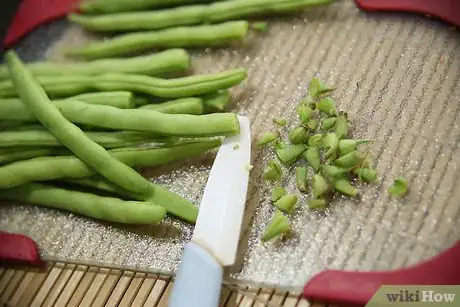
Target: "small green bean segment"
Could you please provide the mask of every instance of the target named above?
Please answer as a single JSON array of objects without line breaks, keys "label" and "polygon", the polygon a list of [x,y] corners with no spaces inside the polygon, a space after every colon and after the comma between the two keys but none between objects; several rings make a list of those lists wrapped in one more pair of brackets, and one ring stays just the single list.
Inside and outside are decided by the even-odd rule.
[{"label": "small green bean segment", "polygon": [[262,241],[265,242],[269,241],[280,235],[287,233],[291,231],[291,226],[287,217],[283,215],[284,214],[280,211],[278,209],[270,222],[267,226],[262,236]]},{"label": "small green bean segment", "polygon": [[286,194],[288,195],[284,195],[274,203],[274,206],[280,210],[284,212],[289,214],[293,213],[294,210],[296,206],[298,199],[297,195],[291,194]]},{"label": "small green bean segment", "polygon": [[0,198],[3,199],[23,202],[68,211],[96,219],[125,224],[151,224],[159,222],[165,217],[166,211],[163,207],[146,202],[130,201],[126,201],[111,197],[99,196],[94,194],[65,189],[52,186],[34,183],[30,183],[7,190],[0,190]]},{"label": "small green bean segment", "polygon": [[286,194],[286,189],[280,186],[279,186],[274,188],[271,194],[271,199],[270,197],[271,202],[275,202],[280,199],[280,198]]},{"label": "small green bean segment", "polygon": [[302,144],[297,144],[299,145],[294,145],[279,149],[276,150],[276,154],[279,160],[284,164],[289,165],[295,162],[303,153],[307,148],[306,146]]}]

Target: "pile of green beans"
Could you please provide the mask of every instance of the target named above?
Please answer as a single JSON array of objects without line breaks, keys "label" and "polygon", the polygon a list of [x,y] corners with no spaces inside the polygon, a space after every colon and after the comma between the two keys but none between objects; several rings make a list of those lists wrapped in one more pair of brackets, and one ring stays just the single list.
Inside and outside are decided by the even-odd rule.
[{"label": "pile of green beans", "polygon": [[205,23],[216,23],[224,21],[239,19],[254,16],[264,16],[271,14],[293,12],[297,12],[301,9],[309,7],[331,4],[335,0],[233,0],[231,1],[220,1],[205,5],[200,5],[180,6],[176,8],[162,10],[98,15],[87,15],[69,14],[69,20],[91,31],[104,32],[116,32],[146,30],[151,30],[188,25],[193,25]]},{"label": "pile of green beans", "polygon": [[[136,93],[141,93],[163,98],[183,98],[203,95],[215,92],[223,89],[227,89],[239,84],[246,79],[247,74],[246,69],[240,68],[220,73],[201,75],[195,75],[186,77],[171,79],[163,79],[141,75],[119,74],[107,74],[92,76],[75,75],[65,76],[40,76],[36,78],[49,97],[66,97],[90,92],[121,91],[130,91]],[[10,79],[0,82],[0,97],[17,97],[18,93]]]},{"label": "pile of green beans", "polygon": [[[45,76],[92,75],[98,75],[108,73],[120,73],[150,75],[154,76],[174,72],[181,72],[190,68],[190,56],[184,49],[170,49],[155,54],[123,59],[102,59],[90,62],[76,63],[64,63],[42,62],[31,63],[27,65],[28,67],[35,76]],[[9,73],[7,65],[0,65],[0,80],[9,79]]]}]

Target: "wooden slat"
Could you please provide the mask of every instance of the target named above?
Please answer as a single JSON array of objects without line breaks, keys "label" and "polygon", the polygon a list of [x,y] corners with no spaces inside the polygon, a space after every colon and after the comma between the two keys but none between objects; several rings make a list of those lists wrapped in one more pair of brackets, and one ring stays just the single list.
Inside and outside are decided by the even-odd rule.
[{"label": "wooden slat", "polygon": [[0,282],[0,296],[5,291],[10,281],[14,275],[15,274],[15,270],[13,269],[7,269],[1,277]]},{"label": "wooden slat", "polygon": [[28,271],[24,271],[24,275],[9,301],[12,306],[17,306],[20,300],[24,293],[25,292],[29,293],[30,285],[37,273],[35,270],[26,270]]},{"label": "wooden slat", "polygon": [[36,307],[40,306],[41,307],[43,303],[46,299],[50,291],[62,272],[62,268],[66,265],[60,264],[55,264],[51,269],[49,273],[40,288],[38,292],[35,296],[30,306],[32,307]]},{"label": "wooden slat", "polygon": [[26,272],[27,271],[19,270],[14,273],[14,274],[0,297],[0,301],[5,302],[9,302],[11,305],[10,301],[10,298],[14,293],[24,276]]},{"label": "wooden slat", "polygon": [[168,307],[169,299],[173,287],[173,283],[171,282],[170,281],[166,288],[157,306],[158,307]]},{"label": "wooden slat", "polygon": [[134,277],[135,273],[133,272],[124,272],[121,276],[110,295],[105,305],[110,306],[118,306],[124,295],[126,291]]},{"label": "wooden slat", "polygon": [[101,268],[95,275],[93,280],[90,285],[90,286],[84,294],[83,298],[78,306],[91,306],[93,301],[103,284],[105,280],[108,276],[110,272],[110,269]]},{"label": "wooden slat", "polygon": [[141,287],[143,282],[145,279],[147,275],[144,273],[136,273],[130,283],[128,288],[126,290],[118,306],[119,307],[127,307],[131,306]]},{"label": "wooden slat", "polygon": [[72,274],[76,266],[74,265],[67,265],[62,269],[61,273],[48,294],[42,305],[44,307],[52,307],[60,295],[62,291],[66,285]]},{"label": "wooden slat", "polygon": [[63,289],[60,295],[56,301],[55,306],[66,306],[69,301],[80,283],[80,282],[87,271],[87,266],[83,266],[79,265],[81,266],[76,266],[74,270],[67,283]]},{"label": "wooden slat", "polygon": [[105,304],[107,300],[111,294],[121,276],[123,272],[119,270],[111,270],[111,271],[108,275],[104,283],[101,287],[94,300],[92,306],[95,307],[100,307],[105,306]]},{"label": "wooden slat", "polygon": [[74,292],[72,294],[68,303],[67,304],[68,307],[75,307],[79,306],[85,295],[90,286],[92,286],[93,281],[97,273],[98,271],[99,273],[99,268],[91,267],[93,268],[87,268],[78,285]]},{"label": "wooden slat", "polygon": [[133,306],[143,306],[149,295],[154,287],[155,284],[158,277],[157,275],[152,274],[148,274],[142,284],[132,303]]},{"label": "wooden slat", "polygon": [[157,306],[160,300],[162,295],[166,288],[169,283],[169,280],[159,279],[157,279],[153,288],[149,295],[144,303],[144,306],[149,307]]},{"label": "wooden slat", "polygon": [[49,264],[45,270],[41,270],[35,269],[30,270],[29,273],[33,274],[30,281],[27,286],[27,291],[18,299],[18,303],[14,307],[27,307],[31,305],[31,303],[34,299],[54,266],[54,264]]}]

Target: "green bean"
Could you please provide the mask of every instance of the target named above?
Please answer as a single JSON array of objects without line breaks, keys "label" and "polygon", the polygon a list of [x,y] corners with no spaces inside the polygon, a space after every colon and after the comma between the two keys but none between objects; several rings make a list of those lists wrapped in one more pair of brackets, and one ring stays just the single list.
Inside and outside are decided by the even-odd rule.
[{"label": "green bean", "polygon": [[[11,120],[0,120],[0,130],[13,129],[19,129],[25,125],[29,124],[28,123],[23,121]],[[4,102],[0,102],[0,110],[1,108],[1,104]],[[1,112],[0,112],[1,115],[3,113]]]},{"label": "green bean", "polygon": [[334,160],[335,160],[337,156],[337,152],[339,145],[339,140],[338,136],[334,133],[327,133],[322,140],[323,145],[322,146],[327,149],[327,150],[324,155],[325,158],[330,158]]},{"label": "green bean", "polygon": [[[119,95],[112,92],[106,92],[108,93],[86,94],[72,97],[68,99],[51,101],[52,103],[61,109],[65,109],[73,102],[80,98],[82,102],[90,104],[106,105],[122,109],[134,108],[134,104],[132,99],[132,95],[128,92]],[[18,121],[27,121],[31,122],[35,121],[35,118],[25,104],[20,99],[14,98],[8,99],[0,100],[0,119]],[[9,124],[10,127],[18,126],[20,124]]]},{"label": "green bean", "polygon": [[[76,157],[72,156],[58,156],[56,157],[41,157],[9,164],[0,168],[0,189],[6,189],[10,188],[34,181],[43,181],[54,180],[62,178],[79,178],[91,176],[96,174],[95,170]],[[176,145],[172,145],[156,148],[126,148],[111,150],[108,152],[116,159],[128,166],[135,167],[149,166],[150,167],[167,164],[174,161],[182,160],[189,157],[198,156],[212,149],[221,145],[221,139],[206,139],[202,140],[197,140],[182,144]]]},{"label": "green bean", "polygon": [[275,161],[270,161],[267,166],[264,170],[263,173],[263,177],[265,180],[272,181],[277,181],[281,179],[283,172],[282,174],[282,169],[280,165]]},{"label": "green bean", "polygon": [[334,88],[330,87],[325,84],[320,80],[317,78],[313,78],[310,83],[309,86],[308,92],[311,97],[315,97],[314,98],[326,93],[330,92],[334,90]]},{"label": "green bean", "polygon": [[296,180],[297,188],[302,192],[307,192],[307,168],[305,167],[297,167],[296,170]]},{"label": "green bean", "polygon": [[336,133],[339,138],[340,139],[347,138],[348,136],[349,131],[348,118],[347,114],[343,112],[342,112],[337,116],[337,120],[335,130]]},{"label": "green bean", "polygon": [[350,183],[347,179],[343,178],[340,178],[333,181],[333,186],[336,191],[342,194],[350,197],[354,197],[358,194],[358,190],[350,184]]},{"label": "green bean", "polygon": [[312,119],[315,115],[316,117],[316,112],[310,107],[305,105],[301,105],[297,108],[297,112],[299,116],[300,120],[302,124],[307,124],[311,118]]},{"label": "green bean", "polygon": [[99,177],[84,177],[86,178],[69,179],[65,179],[65,181],[83,186],[90,187],[114,193],[134,199],[149,202],[153,204],[161,206],[167,210],[167,212],[188,222],[195,223],[198,215],[198,209],[194,204],[178,195],[171,192],[157,184],[151,183],[151,191],[147,194],[136,194],[122,189]]},{"label": "green bean", "polygon": [[356,150],[359,145],[365,144],[373,142],[372,140],[359,140],[347,139],[343,139],[339,141],[339,146],[340,156],[342,156],[347,154],[355,150]]},{"label": "green bean", "polygon": [[321,198],[319,199],[311,199],[307,201],[307,204],[310,210],[311,208],[312,210],[317,209],[322,210],[327,208],[328,204],[326,200]]},{"label": "green bean", "polygon": [[323,98],[320,102],[316,103],[316,108],[329,116],[337,116],[337,112],[336,105],[333,99],[329,97]]},{"label": "green bean", "polygon": [[291,227],[289,223],[289,221],[287,217],[283,215],[281,211],[277,210],[275,214],[270,222],[267,226],[262,236],[262,242],[267,242],[280,235],[287,233],[291,231]]},{"label": "green bean", "polygon": [[82,130],[67,120],[55,106],[53,105],[40,85],[19,58],[14,51],[8,51],[5,57],[9,67],[12,80],[19,94],[21,99],[36,119],[50,131],[52,135],[84,162],[93,168],[100,174],[112,182],[130,191],[138,193],[144,193],[148,191],[149,187],[149,182],[133,169],[119,161],[110,155],[104,148],[88,138]]},{"label": "green bean", "polygon": [[212,23],[243,18],[257,15],[266,16],[267,14],[278,13],[296,12],[300,9],[315,6],[331,4],[333,0],[234,0],[230,1],[215,2],[209,5],[200,5],[182,6],[172,9],[141,12],[123,13],[96,16],[84,15],[70,14],[68,18],[73,22],[80,25],[89,30],[102,32],[107,31],[112,32],[142,30],[151,30],[183,25],[191,25],[205,23]]},{"label": "green bean", "polygon": [[210,0],[138,0],[134,1],[128,0],[87,0],[82,2],[78,5],[80,10],[85,13],[96,13],[103,14],[121,12],[137,11],[147,9],[163,7],[195,3],[206,2]]},{"label": "green bean", "polygon": [[296,128],[290,131],[288,135],[288,138],[291,144],[303,144],[307,142],[309,137],[309,133],[308,132],[305,128],[301,127],[296,127]]},{"label": "green bean", "polygon": [[358,166],[363,162],[366,157],[366,155],[360,152],[355,150],[335,160],[335,165],[342,168],[354,168]]},{"label": "green bean", "polygon": [[[244,68],[239,68],[220,73],[204,75],[195,75],[181,78],[171,79],[163,79],[152,77],[139,75],[119,74],[106,74],[95,76],[40,76],[36,78],[50,97],[66,97],[83,93],[99,91],[103,92],[112,91],[129,91],[137,93],[141,93],[164,98],[184,98],[197,96],[215,92],[219,90],[229,88],[242,82],[248,74]],[[0,97],[17,97],[17,93],[11,81],[7,80],[0,82]]]},{"label": "green bean", "polygon": [[286,126],[287,124],[287,120],[283,118],[274,118],[273,121],[275,124],[281,127]]},{"label": "green bean", "polygon": [[145,202],[124,201],[116,198],[99,196],[93,194],[70,190],[42,184],[31,183],[7,190],[0,191],[0,198],[2,199],[18,201],[68,211],[96,219],[119,223],[130,224],[151,224],[159,222],[165,217],[166,210],[160,206]]},{"label": "green bean", "polygon": [[[17,147],[60,147],[64,146],[59,140],[46,130],[41,130],[32,129],[28,130],[6,131],[0,131],[0,148]],[[125,131],[120,132],[85,132],[86,137],[100,145],[106,148],[111,148],[128,147],[143,143],[160,143],[169,142],[168,138],[149,135],[144,133]]]},{"label": "green bean", "polygon": [[279,132],[275,131],[268,131],[270,132],[265,132],[258,140],[256,145],[260,147],[273,142],[279,138]]},{"label": "green bean", "polygon": [[372,182],[376,180],[377,178],[377,172],[375,169],[367,168],[357,168],[353,170],[353,173],[361,179],[359,180],[362,180],[366,182]]},{"label": "green bean", "polygon": [[318,124],[316,119],[311,119],[303,126],[307,126],[305,127],[309,129],[309,130],[314,131],[318,128],[317,127]]},{"label": "green bean", "polygon": [[0,150],[0,165],[14,162],[44,156],[48,156],[54,154],[53,150],[46,148],[25,148],[27,149],[21,148],[10,148],[7,150]]},{"label": "green bean", "polygon": [[274,203],[274,206],[278,209],[284,212],[289,214],[293,213],[296,203],[297,205],[298,198],[296,195],[292,194],[287,194],[289,195],[284,195]]},{"label": "green bean", "polygon": [[327,118],[322,120],[321,123],[321,129],[325,131],[331,130],[331,129],[335,127],[337,119],[334,117],[330,117],[332,118]]},{"label": "green bean", "polygon": [[202,98],[183,98],[170,101],[157,104],[150,104],[142,106],[138,109],[156,110],[155,111],[168,114],[181,114],[200,115],[204,113],[204,106]]},{"label": "green bean", "polygon": [[272,202],[276,202],[278,200],[283,196],[286,194],[286,190],[282,187],[278,186],[279,187],[275,187],[272,192],[271,195],[270,201]]},{"label": "green bean", "polygon": [[280,149],[276,149],[276,154],[279,160],[284,164],[290,165],[291,164],[295,162],[303,153],[307,148],[306,146],[302,144],[297,144],[299,145],[294,145]]},{"label": "green bean", "polygon": [[321,170],[323,175],[327,177],[328,179],[332,180],[336,178],[340,178],[342,177],[349,172],[349,169],[345,168],[340,168],[336,166],[332,165],[325,164],[321,164],[320,167]]},{"label": "green bean", "polygon": [[394,197],[398,197],[398,198],[402,197],[407,194],[408,188],[408,184],[406,180],[404,178],[400,177],[394,180],[392,184],[388,189],[389,194]]},{"label": "green bean", "polygon": [[140,52],[157,48],[196,47],[223,46],[231,44],[234,41],[240,41],[247,35],[249,26],[248,21],[233,21],[220,24],[210,25],[202,25],[186,27],[179,27],[166,29],[155,31],[131,33],[121,35],[101,41],[93,42],[83,46],[67,50],[66,53],[70,55],[81,56],[87,59],[95,59],[107,57],[112,57]]},{"label": "green bean", "polygon": [[[165,73],[176,72],[181,72],[190,68],[190,57],[186,51],[182,49],[170,49],[150,55],[119,59],[103,59],[89,62],[67,63],[42,62],[28,63],[27,66],[35,76],[57,76],[80,75],[97,75],[109,73],[124,73],[146,75],[161,75]],[[9,79],[9,73],[7,65],[0,65],[0,80],[5,79]]]},{"label": "green bean", "polygon": [[311,147],[318,147],[322,146],[322,142],[324,135],[322,134],[314,134],[316,135],[312,135],[308,140],[308,146]]},{"label": "green bean", "polygon": [[303,154],[305,159],[309,164],[315,171],[316,172],[319,170],[321,162],[320,153],[318,148],[316,147],[309,147]]},{"label": "green bean", "polygon": [[[203,115],[173,114],[165,114],[154,110],[140,109],[134,109],[124,110],[108,106],[92,105],[86,104],[75,100],[71,103],[58,103],[56,105],[61,114],[68,120],[74,123],[119,130],[126,130],[150,132],[161,135],[178,136],[206,136],[229,135],[237,134],[239,131],[239,123],[234,113],[219,113]],[[25,114],[14,114],[10,113],[1,113],[0,118],[7,117],[7,119],[26,120],[32,120],[31,115]]]},{"label": "green bean", "polygon": [[213,111],[217,110],[218,111],[222,111],[226,108],[230,101],[230,94],[228,90],[222,90],[215,93],[210,94],[202,97],[204,102],[204,104],[209,110]]},{"label": "green bean", "polygon": [[315,198],[317,198],[323,196],[329,189],[329,185],[325,178],[318,174],[315,174],[315,175],[312,180],[312,191]]},{"label": "green bean", "polygon": [[278,150],[283,149],[288,147],[288,145],[284,142],[278,139],[276,139],[274,145],[275,150]]},{"label": "green bean", "polygon": [[251,28],[257,31],[262,32],[267,32],[268,28],[268,22],[252,22],[250,25]]}]

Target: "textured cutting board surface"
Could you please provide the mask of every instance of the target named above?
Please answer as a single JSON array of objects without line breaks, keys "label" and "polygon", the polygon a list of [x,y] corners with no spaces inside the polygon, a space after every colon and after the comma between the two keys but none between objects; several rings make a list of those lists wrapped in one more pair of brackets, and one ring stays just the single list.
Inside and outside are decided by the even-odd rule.
[{"label": "textured cutting board surface", "polygon": [[[327,267],[343,269],[385,269],[406,266],[438,253],[460,238],[459,210],[460,116],[460,37],[458,32],[441,23],[422,17],[398,14],[367,14],[359,11],[352,1],[340,1],[331,6],[310,11],[296,18],[277,19],[269,22],[269,31],[264,34],[253,34],[244,44],[227,49],[194,51],[193,67],[196,73],[214,72],[241,66],[249,69],[248,81],[233,91],[234,110],[250,117],[255,138],[265,131],[273,129],[272,117],[285,117],[295,123],[295,106],[305,92],[311,78],[316,75],[337,89],[333,95],[341,109],[347,111],[352,121],[352,133],[354,137],[375,139],[372,150],[376,167],[380,175],[380,183],[363,189],[360,201],[336,198],[327,212],[320,214],[306,210],[306,196],[301,196],[299,207],[293,215],[294,236],[287,240],[261,245],[260,235],[273,212],[273,206],[267,201],[271,188],[261,180],[261,173],[266,162],[275,156],[270,150],[254,150],[244,237],[241,242],[241,264],[231,278],[241,281],[297,290],[311,276]],[[191,237],[192,227],[170,219],[159,225],[146,228],[119,228],[65,213],[33,207],[1,206],[0,211],[0,229],[25,233],[37,240],[44,254],[61,259],[98,262],[114,265],[139,267],[156,272],[173,273],[179,263],[184,245]],[[18,49],[26,59],[33,60],[41,56],[63,61],[62,50],[92,39],[90,35],[75,27],[68,27],[65,22],[57,22],[34,33]],[[198,204],[210,169],[211,157],[180,164],[166,169],[153,179]],[[405,200],[395,200],[388,197],[386,189],[393,179],[402,174],[410,181],[410,193]],[[295,191],[294,174],[289,174],[284,183],[290,191]]]}]

